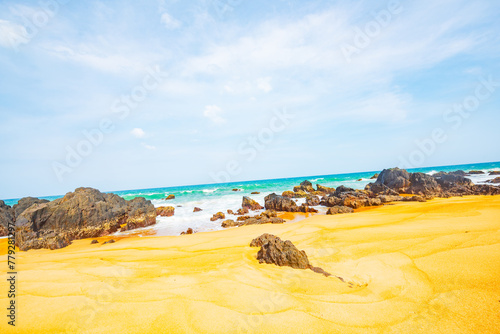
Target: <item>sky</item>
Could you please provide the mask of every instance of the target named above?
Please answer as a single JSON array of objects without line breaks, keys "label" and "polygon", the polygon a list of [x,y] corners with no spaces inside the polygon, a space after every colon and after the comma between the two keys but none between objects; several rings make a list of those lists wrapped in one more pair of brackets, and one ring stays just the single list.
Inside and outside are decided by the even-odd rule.
[{"label": "sky", "polygon": [[389,167],[416,167],[500,161],[500,61],[500,3],[496,1],[427,0],[417,1],[319,1],[210,0],[88,1],[65,0],[19,1],[0,0],[0,198],[59,195],[84,185],[107,191],[378,170]]}]

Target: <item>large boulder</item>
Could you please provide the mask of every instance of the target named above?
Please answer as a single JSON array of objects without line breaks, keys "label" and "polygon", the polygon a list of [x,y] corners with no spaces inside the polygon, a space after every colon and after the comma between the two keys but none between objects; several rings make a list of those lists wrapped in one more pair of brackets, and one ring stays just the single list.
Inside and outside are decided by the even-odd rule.
[{"label": "large boulder", "polygon": [[0,236],[7,236],[8,234],[8,228],[9,224],[13,224],[15,220],[14,210],[10,207],[11,206],[6,205],[4,201],[0,200]]},{"label": "large boulder", "polygon": [[64,197],[50,202],[34,204],[24,211],[16,220],[16,245],[22,250],[45,248],[54,249],[65,247],[70,244],[71,240],[103,236],[121,230],[127,230],[149,226],[156,223],[156,210],[150,201],[140,197],[127,201],[115,194],[109,193],[103,193],[93,188],[78,188],[73,192],[67,193]]},{"label": "large boulder", "polygon": [[336,189],[334,188],[323,186],[319,184],[316,184],[317,190],[318,191],[323,193],[328,194],[334,193]]},{"label": "large boulder", "polygon": [[384,169],[379,175],[375,183],[384,185],[396,191],[401,192],[405,192],[410,185],[410,173],[403,169],[401,169],[397,168]]},{"label": "large boulder", "polygon": [[18,203],[13,206],[13,209],[16,217],[19,217],[23,212],[34,204],[41,204],[49,202],[48,200],[35,198],[33,197],[26,197],[19,200]]},{"label": "large boulder", "polygon": [[259,204],[259,203],[252,199],[246,196],[244,196],[242,200],[242,208],[246,208],[246,209],[255,211],[256,210],[260,210],[264,208]]},{"label": "large boulder", "polygon": [[266,210],[282,211],[291,212],[298,212],[299,208],[295,202],[291,199],[290,198],[281,196],[274,193],[271,194],[265,197],[265,206]]},{"label": "large boulder", "polygon": [[282,241],[280,238],[270,234],[264,234],[251,241],[250,247],[261,247],[257,255],[260,264],[261,263],[275,264],[279,266],[287,266],[298,269],[309,269],[312,267],[305,252],[298,250],[290,240]]},{"label": "large boulder", "polygon": [[328,209],[326,213],[327,215],[331,215],[347,213],[352,213],[353,211],[354,210],[350,207],[344,206],[333,206]]},{"label": "large boulder", "polygon": [[410,186],[407,191],[408,193],[415,194],[424,194],[428,195],[433,194],[439,194],[442,190],[440,186],[434,177],[430,175],[422,173],[411,173],[410,178]]},{"label": "large boulder", "polygon": [[156,208],[156,212],[157,216],[168,217],[173,216],[175,212],[175,208],[171,206],[162,206]]}]

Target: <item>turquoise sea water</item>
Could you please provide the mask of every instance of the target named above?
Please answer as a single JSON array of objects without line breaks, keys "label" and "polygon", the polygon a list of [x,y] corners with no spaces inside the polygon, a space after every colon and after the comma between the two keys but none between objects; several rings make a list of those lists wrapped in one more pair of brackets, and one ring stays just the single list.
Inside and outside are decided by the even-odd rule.
[{"label": "turquoise sea water", "polygon": [[[171,217],[159,217],[158,222],[154,227],[159,235],[176,235],[190,227],[198,231],[204,231],[219,230],[221,221],[211,222],[210,217],[218,211],[224,212],[228,209],[236,210],[241,207],[242,196],[249,196],[263,204],[265,196],[273,192],[280,193],[286,190],[291,190],[302,181],[307,179],[314,184],[318,183],[326,186],[335,187],[342,185],[357,189],[362,189],[369,183],[374,181],[369,178],[380,171],[369,171],[358,173],[306,176],[291,178],[262,180],[228,183],[145,189],[119,191],[113,192],[128,200],[141,196],[152,201],[155,206],[176,206],[175,215]],[[420,172],[432,174],[438,171],[471,170],[481,170],[485,171],[500,170],[500,162],[445,166],[409,169],[410,172]],[[491,178],[486,175],[470,176],[474,183],[481,183]],[[5,200],[6,205],[13,205],[17,203],[18,199]],[[167,201],[162,199],[173,193],[177,198]],[[203,208],[202,212],[193,213],[193,207]],[[62,196],[43,197],[49,200],[53,200]],[[233,219],[236,217],[226,214],[226,219]],[[251,195],[251,192],[261,192],[257,195]],[[236,188],[242,190],[237,192],[231,190]]]}]

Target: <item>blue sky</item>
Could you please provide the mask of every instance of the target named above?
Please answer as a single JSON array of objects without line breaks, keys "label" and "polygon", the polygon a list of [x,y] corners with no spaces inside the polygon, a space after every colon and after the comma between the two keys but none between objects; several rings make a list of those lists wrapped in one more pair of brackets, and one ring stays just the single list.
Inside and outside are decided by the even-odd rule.
[{"label": "blue sky", "polygon": [[[0,1],[0,198],[62,194],[84,185],[106,191],[269,178],[375,170],[410,163],[412,167],[499,161],[500,51],[500,3],[492,1],[249,1],[245,0],[155,1],[99,1],[51,0],[45,1]],[[467,112],[452,111],[456,104],[468,107]],[[93,144],[86,138],[85,133],[98,133]],[[441,132],[438,141],[431,135],[437,128]],[[67,160],[72,150],[80,157]],[[128,96],[133,100],[127,105],[121,99]],[[292,116],[284,120],[276,117],[283,114]],[[107,123],[105,134],[99,126]]]}]

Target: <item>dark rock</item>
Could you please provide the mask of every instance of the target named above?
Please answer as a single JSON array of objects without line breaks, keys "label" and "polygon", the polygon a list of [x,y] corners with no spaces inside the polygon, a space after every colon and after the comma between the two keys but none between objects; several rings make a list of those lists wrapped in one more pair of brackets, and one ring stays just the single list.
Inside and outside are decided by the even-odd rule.
[{"label": "dark rock", "polygon": [[353,211],[354,210],[350,207],[344,206],[334,206],[330,208],[329,208],[326,213],[328,215],[340,214],[347,213],[352,213]]},{"label": "dark rock", "polygon": [[235,192],[241,191],[241,189],[236,188],[234,189],[231,190]]},{"label": "dark rock", "polygon": [[91,244],[98,244],[99,243],[98,240],[95,239],[91,241]]},{"label": "dark rock", "polygon": [[244,215],[250,212],[249,211],[247,208],[240,208],[240,210],[239,208],[235,214],[236,215]]},{"label": "dark rock", "polygon": [[397,168],[385,169],[383,170],[378,177],[375,183],[384,185],[396,191],[401,192],[405,192],[410,185],[410,174],[405,170],[401,169]]},{"label": "dark rock", "polygon": [[265,208],[269,210],[279,211],[294,212],[298,212],[299,208],[295,202],[289,198],[277,195],[278,194],[273,193],[265,197]]},{"label": "dark rock", "polygon": [[117,242],[113,239],[111,239],[103,243],[103,246],[105,244],[109,244]]},{"label": "dark rock", "polygon": [[188,228],[187,231],[183,232],[181,232],[181,235],[193,234],[194,232],[192,228]]},{"label": "dark rock", "polygon": [[486,182],[491,183],[497,184],[500,183],[500,177],[497,177],[495,178]]},{"label": "dark rock", "polygon": [[288,266],[299,269],[310,269],[311,266],[305,252],[303,251],[299,251],[290,240],[283,241],[278,237],[269,234],[265,234],[252,241],[250,245],[257,248],[260,244],[261,248],[256,256],[260,263],[275,264],[279,266]]},{"label": "dark rock", "polygon": [[282,194],[283,197],[292,198],[294,198],[294,192],[290,191],[284,191]]},{"label": "dark rock", "polygon": [[334,196],[340,197],[343,193],[351,193],[355,192],[355,189],[343,186],[342,184],[341,186],[337,187],[335,193],[334,191]]},{"label": "dark rock", "polygon": [[15,215],[14,211],[10,206],[6,205],[4,201],[0,200],[0,236],[6,236],[10,233],[8,233],[8,228],[9,224],[13,225],[15,221]]},{"label": "dark rock", "polygon": [[156,223],[156,211],[151,202],[139,197],[128,202],[116,194],[108,193],[102,193],[95,189],[89,188],[78,188],[73,192],[51,202],[34,204],[24,211],[16,220],[16,244],[22,250],[45,248],[53,249],[65,247],[70,244],[72,240],[97,237],[107,235],[114,232],[149,226]]},{"label": "dark rock", "polygon": [[369,178],[372,179],[377,179],[379,175],[377,172],[376,174],[375,174],[371,177]]},{"label": "dark rock", "polygon": [[228,214],[234,215],[234,214],[233,210],[228,209],[227,211],[227,215]]},{"label": "dark rock", "polygon": [[16,217],[19,217],[23,212],[34,204],[39,204],[48,203],[49,201],[44,199],[40,199],[32,197],[26,197],[19,200],[18,203],[13,206],[13,209]]},{"label": "dark rock", "polygon": [[261,224],[279,224],[284,223],[284,219],[277,217],[276,211],[267,210],[258,215],[254,217],[244,216],[238,217],[237,221],[229,220],[224,221],[221,226],[225,228],[239,226]]},{"label": "dark rock", "polygon": [[407,191],[408,193],[415,194],[438,194],[441,192],[441,188],[434,177],[427,174],[421,173],[411,173],[410,178],[410,186]]},{"label": "dark rock", "polygon": [[306,201],[306,205],[311,206],[316,206],[320,204],[320,200],[318,196],[309,196]]},{"label": "dark rock", "polygon": [[357,179],[358,182],[364,180],[362,179]]},{"label": "dark rock", "polygon": [[260,192],[256,192],[258,191],[254,192],[251,192],[251,194],[260,194]]},{"label": "dark rock", "polygon": [[248,197],[244,196],[242,200],[242,208],[245,208],[249,210],[253,210],[254,211],[263,209],[263,208],[259,203],[252,199]]},{"label": "dark rock", "polygon": [[485,172],[478,170],[472,170],[467,173],[469,175],[476,175],[485,174]]},{"label": "dark rock", "polygon": [[166,206],[168,207],[163,206],[161,207],[156,208],[156,212],[157,216],[167,217],[172,216],[173,216],[175,212],[175,208],[171,206]]},{"label": "dark rock", "polygon": [[334,188],[323,186],[319,184],[317,184],[316,187],[317,187],[317,191],[327,194],[331,194],[335,192],[336,189]]},{"label": "dark rock", "polygon": [[500,175],[500,171],[491,171],[490,170],[489,175]]},{"label": "dark rock", "polygon": [[201,208],[197,207],[196,206],[193,210],[193,212],[198,212],[203,211]]},{"label": "dark rock", "polygon": [[175,195],[171,194],[169,195],[165,198],[163,199],[166,200],[170,200],[175,199]]},{"label": "dark rock", "polygon": [[233,220],[226,220],[224,221],[223,221],[221,225],[223,228],[227,228],[231,227],[238,226],[236,222]]},{"label": "dark rock", "polygon": [[214,214],[212,218],[210,218],[211,221],[215,221],[221,219],[225,219],[225,214],[221,212],[217,212],[219,213]]}]

